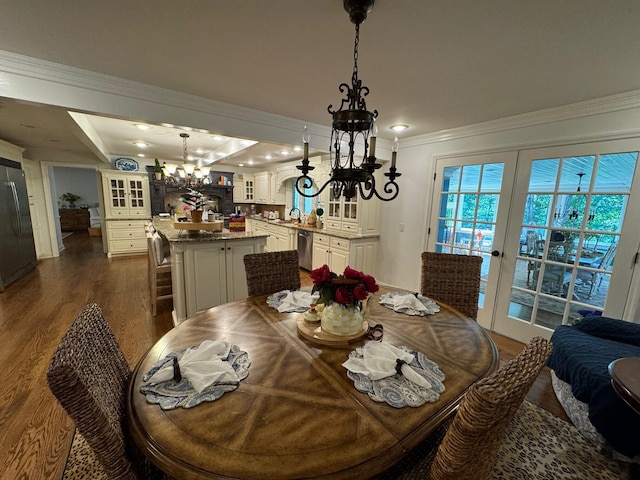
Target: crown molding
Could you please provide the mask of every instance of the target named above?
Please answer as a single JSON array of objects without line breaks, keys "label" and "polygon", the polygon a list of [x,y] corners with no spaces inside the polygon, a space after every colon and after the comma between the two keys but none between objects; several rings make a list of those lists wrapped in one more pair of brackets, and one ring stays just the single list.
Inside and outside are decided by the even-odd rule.
[{"label": "crown molding", "polygon": [[[36,101],[68,108],[83,108],[78,105],[66,105],[50,99],[46,101],[30,98],[22,90],[18,96],[11,81],[5,81],[2,77],[2,72],[55,85],[71,87],[192,112],[257,127],[259,132],[265,132],[264,141],[275,141],[271,135],[276,135],[279,141],[287,143],[297,143],[303,122],[308,126],[314,148],[324,149],[331,139],[331,127],[311,123],[257,110],[116,77],[0,50],[0,96]],[[548,123],[574,119],[640,107],[640,90],[624,93],[494,120],[401,139],[403,147],[417,146],[503,132]],[[390,150],[391,143],[380,139],[381,147]],[[249,137],[249,126],[241,133]],[[97,112],[98,113],[123,114],[115,112]],[[224,135],[232,132],[219,132]],[[238,135],[238,131],[231,134]]]},{"label": "crown molding", "polygon": [[[224,120],[230,120],[261,127],[261,131],[280,131],[290,143],[299,143],[302,123],[308,126],[314,144],[320,145],[320,138],[325,144],[329,142],[331,130],[329,127],[266,112],[142,83],[22,55],[0,50],[0,96],[36,101],[62,107],[83,109],[78,105],[67,105],[53,99],[48,101],[26,98],[23,91],[17,96],[10,81],[3,81],[2,72],[45,82],[52,85],[72,87],[94,92],[141,101],[172,108],[182,109],[194,113],[214,116]],[[94,112],[100,114],[119,114],[116,112]],[[260,140],[274,141],[273,137]],[[224,135],[230,132],[219,132]]]},{"label": "crown molding", "polygon": [[456,140],[469,137],[492,134],[539,125],[625,110],[640,108],[640,91],[632,91],[619,94],[523,114],[503,118],[496,120],[474,124],[462,127],[444,130],[428,134],[402,139],[403,146],[419,146],[427,144]]}]

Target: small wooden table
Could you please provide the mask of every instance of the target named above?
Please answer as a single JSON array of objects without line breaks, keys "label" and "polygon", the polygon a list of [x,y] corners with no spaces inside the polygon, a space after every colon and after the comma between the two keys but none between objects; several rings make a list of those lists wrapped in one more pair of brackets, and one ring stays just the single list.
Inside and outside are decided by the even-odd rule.
[{"label": "small wooden table", "polygon": [[[438,314],[426,317],[414,317],[393,312],[379,304],[377,295],[370,299],[370,324],[384,324],[383,341],[420,351],[436,362],[445,374],[445,390],[438,401],[417,407],[394,408],[385,403],[377,403],[355,389],[342,364],[357,345],[329,346],[314,344],[297,333],[298,313],[280,313],[267,305],[265,296],[242,300],[217,306],[182,323],[160,339],[140,361],[132,374],[127,396],[127,421],[134,442],[149,459],[169,475],[183,479],[289,479],[306,478],[339,479],[368,478],[390,467],[421,442],[454,412],[467,389],[475,382],[493,372],[498,367],[498,352],[491,338],[476,322],[445,306]],[[251,362],[249,375],[236,390],[213,402],[205,402],[191,409],[162,410],[158,405],[148,403],[139,390],[143,376],[155,362],[169,353],[201,342],[207,339],[223,339],[247,352]]]},{"label": "small wooden table", "polygon": [[627,357],[618,359],[612,362],[608,367],[609,372],[611,376],[611,382],[614,389],[627,404],[633,409],[640,414],[640,357]]}]

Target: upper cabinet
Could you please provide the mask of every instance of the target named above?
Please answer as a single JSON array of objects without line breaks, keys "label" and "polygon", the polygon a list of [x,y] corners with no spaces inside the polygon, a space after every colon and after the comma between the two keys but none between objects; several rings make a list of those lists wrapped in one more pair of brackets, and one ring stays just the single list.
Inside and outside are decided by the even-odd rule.
[{"label": "upper cabinet", "polygon": [[269,172],[269,177],[270,181],[269,190],[270,191],[269,202],[270,204],[281,205],[285,205],[285,187],[281,180],[279,182],[279,176],[277,172]]},{"label": "upper cabinet", "polygon": [[255,203],[266,204],[270,203],[270,178],[269,172],[265,171],[266,172],[261,172],[255,175]]},{"label": "upper cabinet", "polygon": [[105,209],[105,216],[108,218],[124,218],[151,217],[149,189],[149,181],[146,174],[125,173],[111,172],[103,172],[103,189]]},{"label": "upper cabinet", "polygon": [[235,182],[234,197],[234,202],[239,203],[253,203],[269,205],[285,205],[285,189],[282,183],[282,176],[279,170],[277,171],[267,171],[256,173],[255,175],[247,174],[241,174],[242,179]]},{"label": "upper cabinet", "polygon": [[253,174],[242,173],[237,175],[234,184],[233,201],[236,203],[254,203],[258,200],[255,200],[255,178]]}]

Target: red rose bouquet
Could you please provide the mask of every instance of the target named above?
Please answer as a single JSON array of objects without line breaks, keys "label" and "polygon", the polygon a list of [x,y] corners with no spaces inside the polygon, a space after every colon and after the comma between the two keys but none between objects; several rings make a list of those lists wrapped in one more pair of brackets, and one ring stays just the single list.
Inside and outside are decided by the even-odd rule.
[{"label": "red rose bouquet", "polygon": [[355,306],[360,306],[362,300],[365,300],[369,294],[377,292],[379,288],[374,277],[358,271],[347,266],[342,275],[338,275],[331,271],[326,264],[312,271],[310,275],[314,284],[312,293],[319,292],[320,294],[317,303],[327,304],[333,302],[345,305],[351,304]]}]

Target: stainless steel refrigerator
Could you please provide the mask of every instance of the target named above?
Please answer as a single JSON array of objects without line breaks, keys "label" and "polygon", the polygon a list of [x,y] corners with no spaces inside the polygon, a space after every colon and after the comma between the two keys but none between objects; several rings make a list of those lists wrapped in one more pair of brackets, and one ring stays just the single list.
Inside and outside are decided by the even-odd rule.
[{"label": "stainless steel refrigerator", "polygon": [[24,174],[18,162],[0,158],[0,291],[4,291],[9,284],[18,279],[36,267],[37,262],[27,192]]}]

